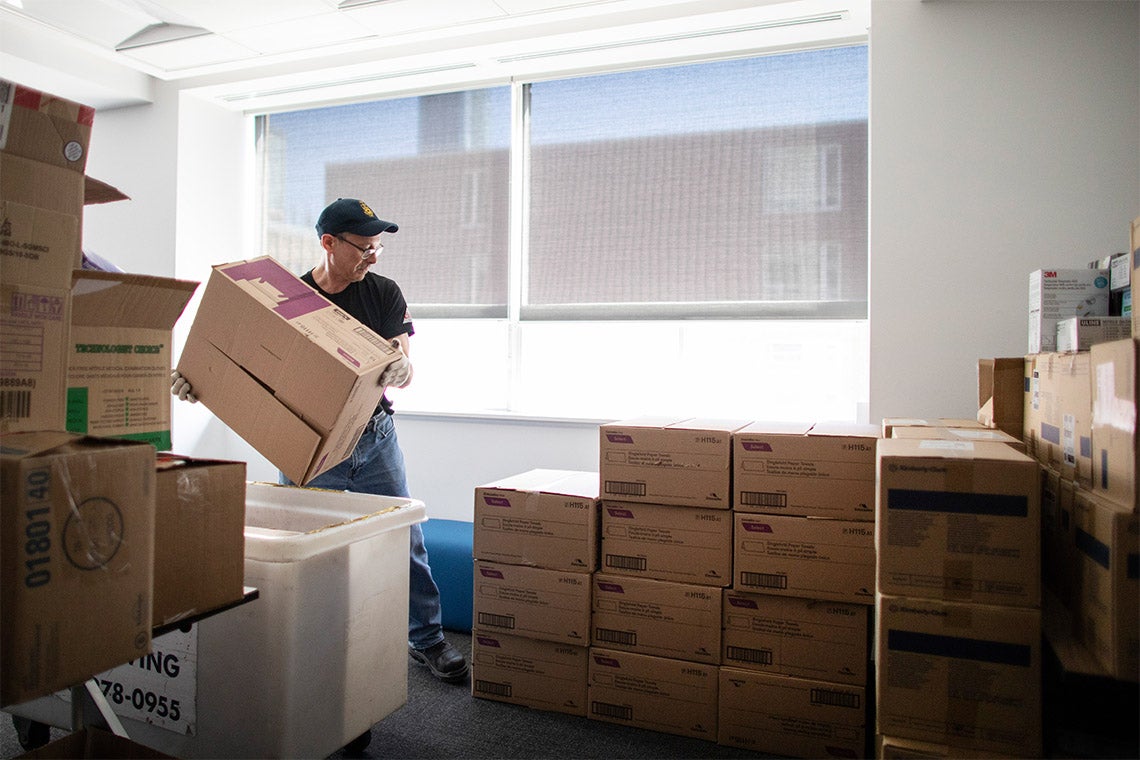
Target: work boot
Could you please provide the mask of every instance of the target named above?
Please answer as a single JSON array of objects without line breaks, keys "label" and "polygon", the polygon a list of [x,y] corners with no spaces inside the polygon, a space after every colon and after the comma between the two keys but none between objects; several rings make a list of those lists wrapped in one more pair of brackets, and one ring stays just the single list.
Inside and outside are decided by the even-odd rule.
[{"label": "work boot", "polygon": [[427,666],[434,676],[447,683],[455,683],[465,680],[468,674],[469,668],[467,661],[463,654],[445,640],[424,650],[418,650],[409,646],[409,654],[416,661]]}]

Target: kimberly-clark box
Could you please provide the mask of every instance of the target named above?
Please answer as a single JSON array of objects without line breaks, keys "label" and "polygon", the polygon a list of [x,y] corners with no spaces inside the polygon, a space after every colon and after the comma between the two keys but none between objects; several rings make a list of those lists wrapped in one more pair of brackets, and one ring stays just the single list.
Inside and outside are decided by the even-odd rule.
[{"label": "kimberly-clark box", "polygon": [[474,499],[473,553],[475,559],[589,573],[597,568],[599,512],[598,472],[535,469],[476,487]]},{"label": "kimberly-clark box", "polygon": [[602,498],[622,501],[723,509],[731,508],[732,433],[748,424],[746,420],[682,419],[643,417],[600,425],[600,473]]},{"label": "kimberly-clark box", "polygon": [[606,572],[693,584],[722,587],[731,585],[732,575],[733,527],[732,512],[718,509],[701,509],[668,505],[640,504],[605,501],[602,508],[601,569]]},{"label": "kimberly-clark box", "polygon": [[1068,317],[1107,317],[1109,313],[1109,270],[1087,268],[1035,270],[1029,277],[1028,340],[1028,353],[1033,354],[1057,350],[1056,341],[1057,322]]},{"label": "kimberly-clark box", "polygon": [[734,507],[736,511],[856,520],[872,520],[874,516],[875,484],[875,449],[879,434],[879,426],[833,423],[818,423],[809,427],[757,422],[733,433]]},{"label": "kimberly-clark box", "polygon": [[389,343],[315,291],[273,259],[266,257],[214,266],[176,369],[191,383],[198,400],[299,486],[349,457],[384,392],[378,381],[384,369],[400,355]]},{"label": "kimberly-clark box", "polygon": [[869,659],[870,606],[745,592],[727,588],[723,593],[723,665],[776,674],[844,683],[861,686],[866,684]]},{"label": "kimberly-clark box", "polygon": [[878,731],[883,734],[949,744],[968,750],[1004,752],[1023,757],[1042,757],[1042,633],[1041,610],[1022,607],[958,603],[879,594],[876,610],[876,682]]},{"label": "kimberly-clark box", "polygon": [[1040,464],[1003,443],[896,439],[884,439],[879,446],[879,497],[876,523],[877,587],[884,594],[980,603],[1038,607],[1041,601],[1041,549]]},{"label": "kimberly-clark box", "polygon": [[762,514],[736,513],[733,566],[733,588],[743,591],[865,604],[873,603],[875,566],[874,524],[866,521],[851,521]]},{"label": "kimberly-clark box", "polygon": [[949,428],[925,427],[896,427],[892,432],[892,438],[900,439],[938,440],[972,442],[994,442],[1006,444],[1021,453],[1026,453],[1026,445],[1023,439],[997,429]]},{"label": "kimberly-clark box", "polygon": [[721,589],[695,585],[601,573],[593,575],[592,645],[612,648],[658,656],[719,665],[721,650]]},{"label": "kimberly-clark box", "polygon": [[741,747],[772,756],[812,758],[866,756],[867,719],[866,688],[860,686],[769,674],[723,666],[719,674],[718,744]]},{"label": "kimberly-clark box", "polygon": [[1071,317],[1059,321],[1057,327],[1057,351],[1081,351],[1088,350],[1095,344],[1128,338],[1132,336],[1131,321],[1130,317],[1110,316],[1093,318],[1087,317]]},{"label": "kimberly-clark box", "polygon": [[584,717],[587,709],[587,677],[589,648],[513,635],[475,631],[471,637],[472,657],[471,696],[521,705],[539,710],[559,712]]},{"label": "kimberly-clark box", "polygon": [[591,591],[590,578],[587,574],[481,561],[474,561],[473,619],[475,630],[496,633],[506,633],[586,647],[590,640]]},{"label": "kimberly-clark box", "polygon": [[1132,512],[1140,509],[1140,422],[1137,417],[1137,407],[1140,402],[1140,340],[1130,339],[1095,345],[1091,351],[1092,409],[1092,485],[1093,491]]}]

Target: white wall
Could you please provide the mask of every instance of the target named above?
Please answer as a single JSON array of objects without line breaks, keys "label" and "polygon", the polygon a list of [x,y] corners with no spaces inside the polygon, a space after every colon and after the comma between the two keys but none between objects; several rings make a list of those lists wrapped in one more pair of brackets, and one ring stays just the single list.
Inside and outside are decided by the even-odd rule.
[{"label": "white wall", "polygon": [[982,357],[1023,355],[1027,349],[1026,305],[1029,273],[1036,269],[1084,266],[1088,261],[1128,248],[1128,226],[1140,212],[1140,4],[1133,2],[909,2],[877,0],[872,5],[870,52],[870,295],[871,335],[870,420],[891,416],[972,416],[976,410],[976,359]]},{"label": "white wall", "polygon": [[[1140,212],[1140,4],[1133,2],[923,2],[880,0],[871,7],[871,420],[887,416],[972,416],[975,410],[975,366],[979,356],[1020,356],[1026,349],[1027,273],[1043,266],[1077,265],[1126,247],[1128,222]],[[248,129],[242,118],[203,103],[174,98],[163,84],[154,104],[97,114],[90,170],[135,196],[123,209],[93,211],[86,235],[91,248],[135,271],[201,278],[206,265],[259,254],[245,247],[244,188],[238,180]],[[412,489],[434,518],[470,519],[474,486],[533,467],[594,470],[597,465],[597,425],[399,415],[395,418],[407,458]],[[175,449],[183,454],[248,460],[250,479],[276,479],[273,468],[202,408],[175,403]]]}]

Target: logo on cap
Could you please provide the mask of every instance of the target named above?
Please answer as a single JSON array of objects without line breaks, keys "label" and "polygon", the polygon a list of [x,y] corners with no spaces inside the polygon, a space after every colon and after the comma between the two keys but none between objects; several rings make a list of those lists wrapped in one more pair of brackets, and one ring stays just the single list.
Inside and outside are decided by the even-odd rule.
[{"label": "logo on cap", "polygon": [[372,210],[367,204],[362,201],[359,202],[362,211],[367,217],[375,218],[375,214]]}]

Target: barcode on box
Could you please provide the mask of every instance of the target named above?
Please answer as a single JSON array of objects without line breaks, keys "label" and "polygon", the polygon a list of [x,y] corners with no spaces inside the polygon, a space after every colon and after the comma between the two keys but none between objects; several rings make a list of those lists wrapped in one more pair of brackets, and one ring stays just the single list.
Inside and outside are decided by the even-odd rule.
[{"label": "barcode on box", "polygon": [[773,655],[772,650],[764,649],[758,649],[733,646],[726,647],[726,658],[733,661],[762,665],[769,665],[773,664]]},{"label": "barcode on box", "polygon": [[605,493],[608,494],[626,496],[646,496],[646,484],[640,483],[621,481],[606,481],[605,486]]},{"label": "barcode on box", "polygon": [[510,615],[503,615],[484,612],[478,613],[478,621],[480,624],[503,629],[514,629],[515,625],[515,618]]},{"label": "barcode on box", "polygon": [[26,418],[31,416],[31,392],[26,390],[10,390],[8,391],[0,391],[0,418]]},{"label": "barcode on box", "polygon": [[814,688],[811,690],[810,703],[814,705],[834,706],[848,708],[859,709],[861,701],[858,694],[850,692],[827,689]]},{"label": "barcode on box", "polygon": [[606,554],[606,566],[612,568],[627,570],[645,571],[647,568],[647,560],[642,557],[636,557],[624,555],[618,555]]},{"label": "barcode on box", "polygon": [[753,588],[784,589],[788,589],[787,576],[783,574],[758,573],[743,571],[740,577],[741,585]]},{"label": "barcode on box", "polygon": [[618,631],[613,629],[595,628],[595,638],[598,642],[613,643],[630,646],[636,646],[637,640],[637,636],[635,632]]},{"label": "barcode on box", "polygon": [[594,701],[591,705],[592,714],[603,717],[615,718],[625,720],[633,720],[632,707],[626,706]]},{"label": "barcode on box", "polygon": [[500,697],[512,697],[512,688],[510,684],[489,681],[477,679],[475,681],[475,689],[476,693],[488,694]]},{"label": "barcode on box", "polygon": [[787,507],[787,495],[780,493],[742,491],[740,494],[740,506],[779,508],[783,509]]}]

